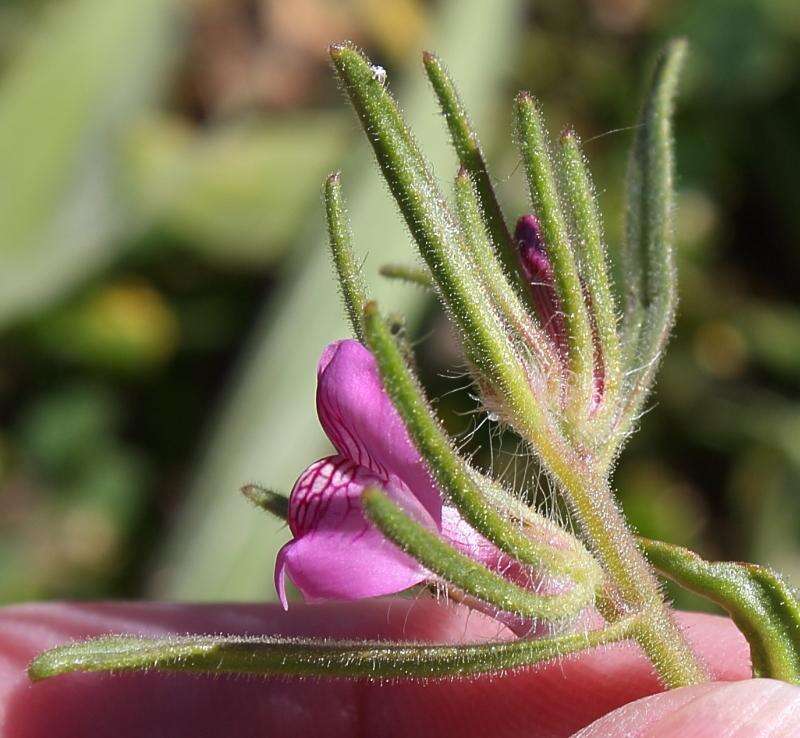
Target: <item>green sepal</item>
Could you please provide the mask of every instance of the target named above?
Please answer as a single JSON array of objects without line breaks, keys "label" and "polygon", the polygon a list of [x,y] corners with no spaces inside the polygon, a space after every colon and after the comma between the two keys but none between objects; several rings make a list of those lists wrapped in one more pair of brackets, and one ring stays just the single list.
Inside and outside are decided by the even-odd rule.
[{"label": "green sepal", "polygon": [[324,185],[324,198],[331,253],[346,310],[355,334],[359,340],[363,340],[361,321],[366,300],[366,290],[359,267],[355,260],[352,245],[352,235],[341,189],[340,174],[336,172],[328,176]]},{"label": "green sepal", "polygon": [[244,486],[240,490],[245,497],[257,507],[271,514],[283,522],[287,522],[289,513],[289,500],[286,496],[255,484],[249,484]]},{"label": "green sepal", "polygon": [[779,679],[800,685],[800,603],[797,590],[793,588],[778,574],[769,568],[753,564],[734,562],[708,562],[688,549],[654,540],[640,539],[640,544],[651,563],[657,570],[683,587],[699,594],[726,610],[749,643],[754,676]]},{"label": "green sepal", "polygon": [[400,264],[387,264],[380,267],[379,272],[380,275],[390,279],[404,281],[427,289],[431,289],[435,287],[434,282],[429,270],[426,268],[410,265]]},{"label": "green sepal", "polygon": [[462,167],[468,172],[474,183],[481,206],[481,212],[493,245],[492,252],[496,252],[503,264],[506,278],[510,279],[518,295],[525,296],[527,292],[520,270],[516,247],[508,228],[489,174],[478,136],[462,103],[455,85],[444,64],[434,53],[423,52],[424,66],[445,118],[451,137],[452,142]]},{"label": "green sepal", "polygon": [[150,639],[127,636],[107,636],[54,648],[36,657],[27,670],[33,682],[73,672],[137,671],[154,670],[197,673],[303,677],[328,677],[375,680],[425,679],[467,677],[521,669],[600,646],[626,640],[635,627],[635,620],[619,620],[603,629],[551,637],[472,645],[446,645],[389,643],[382,641],[343,642],[267,637],[234,637],[196,636]]},{"label": "green sepal", "polygon": [[516,97],[514,109],[516,131],[535,212],[539,220],[546,249],[552,266],[556,290],[560,300],[569,351],[569,368],[571,375],[568,412],[574,427],[579,430],[588,414],[594,389],[594,343],[589,315],[575,255],[554,174],[547,132],[540,107],[530,94],[523,92]]},{"label": "green sepal", "polygon": [[560,147],[564,198],[570,209],[575,230],[576,254],[582,282],[587,294],[593,329],[598,343],[599,359],[603,375],[603,389],[601,410],[598,417],[607,422],[613,418],[620,386],[622,372],[617,310],[611,286],[603,238],[602,220],[598,206],[591,177],[576,133],[570,128],[561,134]]},{"label": "green sepal", "polygon": [[674,159],[672,129],[673,110],[680,74],[687,48],[686,40],[678,39],[668,44],[658,59],[638,121],[629,160],[627,181],[626,236],[620,256],[623,284],[625,285],[623,339],[625,349],[624,370],[630,377],[630,386],[623,390],[627,400],[620,427],[623,436],[637,416],[653,382],[658,364],[673,324],[677,302],[677,281],[674,252]]},{"label": "green sepal", "polygon": [[457,550],[439,535],[414,520],[377,488],[369,488],[362,494],[361,501],[365,514],[385,536],[432,573],[466,593],[502,611],[526,618],[556,622],[569,620],[594,602],[594,592],[576,585],[565,592],[549,595],[537,594],[534,589],[517,585]]}]

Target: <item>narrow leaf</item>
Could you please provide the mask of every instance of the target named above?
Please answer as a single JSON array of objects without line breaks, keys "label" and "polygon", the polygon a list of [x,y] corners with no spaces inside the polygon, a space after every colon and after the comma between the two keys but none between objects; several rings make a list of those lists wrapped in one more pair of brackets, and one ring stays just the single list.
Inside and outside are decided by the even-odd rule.
[{"label": "narrow leaf", "polygon": [[355,260],[352,244],[352,235],[346,212],[341,189],[340,174],[336,172],[329,175],[324,184],[324,194],[330,249],[338,277],[338,281],[347,313],[356,336],[359,340],[363,340],[362,318],[364,306],[367,300],[365,287],[359,267]]},{"label": "narrow leaf", "polygon": [[524,639],[487,644],[444,645],[374,642],[329,642],[316,640],[263,637],[230,637],[196,636],[150,639],[127,636],[108,636],[55,648],[38,656],[28,668],[29,679],[36,681],[73,672],[83,672],[161,670],[216,674],[228,673],[266,676],[333,677],[356,679],[422,679],[446,677],[466,677],[523,668],[596,647],[628,639],[635,626],[633,619],[619,621],[603,629],[540,639]]},{"label": "narrow leaf", "polygon": [[514,112],[517,134],[535,211],[540,222],[548,256],[552,264],[556,286],[562,308],[569,349],[569,367],[573,376],[570,408],[573,418],[580,422],[588,413],[592,398],[594,385],[594,345],[589,317],[577,265],[560,200],[552,165],[550,148],[542,113],[538,105],[528,93],[522,93],[516,97]]},{"label": "narrow leaf", "polygon": [[691,550],[658,541],[640,538],[640,545],[655,568],[680,585],[705,597],[725,609],[748,640],[750,647],[754,676],[775,678],[800,685],[800,602],[797,592],[779,574],[763,566],[734,562],[707,562]]},{"label": "narrow leaf", "polygon": [[490,177],[478,137],[462,103],[454,83],[441,59],[430,52],[424,52],[423,62],[430,81],[442,109],[451,137],[452,142],[462,166],[469,174],[474,182],[493,247],[502,261],[506,277],[511,280],[519,297],[527,294],[521,276],[515,243],[509,231]]},{"label": "narrow leaf", "polygon": [[675,40],[666,47],[658,59],[638,122],[629,161],[627,189],[626,237],[621,255],[623,275],[626,290],[623,340],[627,355],[624,367],[631,377],[626,418],[628,424],[637,416],[655,375],[659,360],[673,323],[677,301],[677,281],[674,259],[674,161],[672,127],[673,108],[680,74],[687,48],[685,40]]},{"label": "narrow leaf", "polygon": [[288,519],[289,505],[289,499],[284,495],[254,484],[249,484],[241,487],[241,492],[248,500],[261,509],[273,515],[285,523]]},{"label": "narrow leaf", "polygon": [[575,228],[577,258],[583,284],[588,294],[591,313],[599,347],[599,368],[603,377],[602,405],[605,418],[615,407],[621,380],[621,357],[616,306],[611,288],[603,239],[602,222],[590,174],[576,133],[569,128],[561,136],[561,153],[565,199],[570,207]]}]

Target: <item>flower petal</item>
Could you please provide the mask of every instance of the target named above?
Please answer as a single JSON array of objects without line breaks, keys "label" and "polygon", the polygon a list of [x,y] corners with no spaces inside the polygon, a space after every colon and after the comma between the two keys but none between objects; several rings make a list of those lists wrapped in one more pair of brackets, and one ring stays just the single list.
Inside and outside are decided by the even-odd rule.
[{"label": "flower petal", "polygon": [[444,505],[442,512],[441,534],[446,539],[459,551],[512,581],[523,586],[531,586],[531,575],[530,570],[501,551],[496,546],[475,530],[463,519],[457,510],[449,505]]},{"label": "flower petal", "polygon": [[348,339],[330,344],[323,353],[318,368],[317,410],[322,426],[339,453],[365,467],[386,481],[395,475],[412,491],[438,525],[441,518],[441,495],[433,483],[425,465],[411,441],[400,417],[383,387],[374,357],[359,341]]},{"label": "flower petal", "polygon": [[290,497],[289,524],[295,538],[281,549],[276,563],[275,582],[282,604],[287,606],[283,577],[288,576],[301,592],[307,602],[330,600],[353,600],[399,592],[426,579],[429,573],[413,559],[398,549],[370,524],[363,514],[360,502],[361,495],[368,486],[379,486],[396,502],[418,521],[433,529],[436,523],[403,483],[396,479],[388,483],[366,468],[341,455],[321,459],[307,469],[297,482]]}]

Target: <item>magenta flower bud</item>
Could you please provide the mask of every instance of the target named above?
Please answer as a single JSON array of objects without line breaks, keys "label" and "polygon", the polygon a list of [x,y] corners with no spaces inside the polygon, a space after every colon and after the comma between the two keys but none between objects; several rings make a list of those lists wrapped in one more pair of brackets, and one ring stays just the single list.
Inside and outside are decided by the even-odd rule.
[{"label": "magenta flower bud", "polygon": [[567,349],[564,322],[555,288],[553,268],[544,244],[538,219],[531,213],[518,218],[515,230],[515,237],[519,250],[519,257],[523,273],[530,288],[535,310],[541,323],[557,347],[561,356],[565,358]]}]

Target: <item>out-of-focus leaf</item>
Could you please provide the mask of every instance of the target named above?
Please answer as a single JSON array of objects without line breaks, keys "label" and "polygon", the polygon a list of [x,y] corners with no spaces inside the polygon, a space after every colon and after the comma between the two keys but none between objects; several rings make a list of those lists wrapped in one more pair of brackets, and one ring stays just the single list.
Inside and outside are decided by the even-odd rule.
[{"label": "out-of-focus leaf", "polygon": [[[314,210],[307,229],[299,234],[290,277],[258,324],[250,350],[200,466],[186,507],[160,561],[153,590],[158,594],[179,598],[247,599],[268,596],[275,553],[285,536],[279,525],[257,514],[237,492],[244,482],[259,481],[274,489],[288,490],[304,467],[325,453],[326,446],[314,414],[315,366],[324,344],[349,333],[330,265],[320,203]],[[429,42],[449,65],[479,131],[489,130],[490,116],[504,99],[501,83],[508,51],[515,48],[521,2],[484,4],[476,0],[452,1],[442,6],[438,34]],[[413,319],[419,315],[419,293],[411,287],[373,278],[384,261],[406,261],[414,246],[364,144],[360,142],[357,156],[343,167],[342,185],[349,204],[356,249],[367,251],[366,272],[382,305],[402,310]],[[407,106],[406,116],[441,177],[447,179],[458,170],[455,154],[449,149],[446,127],[439,117],[420,63],[413,71],[414,83],[396,95]],[[477,99],[484,101],[483,109],[470,106]]]},{"label": "out-of-focus leaf", "polygon": [[176,317],[160,293],[146,282],[128,281],[103,286],[58,309],[34,326],[32,336],[36,346],[47,356],[83,366],[104,368],[132,373],[144,371],[161,364],[172,356],[178,344],[178,323]]},{"label": "out-of-focus leaf", "polygon": [[101,384],[79,383],[50,389],[27,409],[12,432],[18,440],[17,458],[2,480],[4,502],[0,514],[0,603],[22,599],[66,596],[95,597],[108,593],[110,585],[126,573],[132,548],[131,536],[141,525],[151,476],[149,462],[135,447],[121,441],[118,397]]},{"label": "out-of-focus leaf", "polygon": [[318,208],[319,183],[341,155],[347,139],[343,116],[328,114],[309,114],[255,124],[226,127],[206,133],[197,133],[179,121],[167,118],[156,118],[139,126],[129,142],[130,162],[129,176],[134,200],[155,221],[184,243],[224,262],[265,264],[273,261],[287,242],[293,240],[298,223],[303,223],[305,210]]},{"label": "out-of-focus leaf", "polygon": [[117,424],[119,412],[112,395],[101,387],[80,384],[51,391],[30,404],[21,419],[17,434],[21,449],[40,472],[62,481],[78,472],[90,455],[97,450],[99,442],[112,437],[112,431]]},{"label": "out-of-focus leaf", "polygon": [[0,170],[4,173],[0,189],[0,326],[58,296],[113,255],[112,237],[121,235],[132,223],[117,195],[115,176],[120,132],[154,95],[164,77],[174,7],[173,0],[74,0],[56,5],[26,49],[15,58],[0,85]]},{"label": "out-of-focus leaf", "polygon": [[741,326],[751,350],[757,360],[783,378],[797,380],[800,376],[800,310],[793,306],[774,304],[751,304],[740,311],[737,321]]}]

